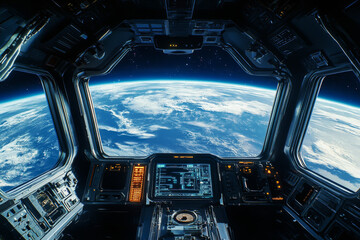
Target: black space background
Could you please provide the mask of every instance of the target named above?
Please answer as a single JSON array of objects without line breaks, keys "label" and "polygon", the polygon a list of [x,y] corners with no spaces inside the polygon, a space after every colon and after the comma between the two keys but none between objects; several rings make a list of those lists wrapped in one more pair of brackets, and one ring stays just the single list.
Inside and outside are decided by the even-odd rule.
[{"label": "black space background", "polygon": [[[276,89],[276,80],[270,77],[256,77],[246,74],[225,51],[216,47],[205,47],[201,50],[196,51],[190,55],[166,55],[152,47],[137,47],[126,56],[114,69],[110,74],[91,78],[90,84],[94,84],[107,83],[121,81],[154,80],[164,79],[165,80],[196,80],[237,83],[273,89]],[[322,85],[320,96],[328,99],[346,103],[360,107],[360,82],[352,72],[347,72],[326,77]],[[42,92],[42,87],[36,75],[13,71],[6,80],[0,83],[0,103],[2,102],[33,95]]]}]

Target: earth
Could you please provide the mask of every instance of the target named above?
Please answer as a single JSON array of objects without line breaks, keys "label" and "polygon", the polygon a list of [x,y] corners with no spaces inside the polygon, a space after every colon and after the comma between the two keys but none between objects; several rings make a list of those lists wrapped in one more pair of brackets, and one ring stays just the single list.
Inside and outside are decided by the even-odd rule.
[{"label": "earth", "polygon": [[0,105],[0,190],[7,191],[45,172],[54,167],[59,157],[59,147],[56,134],[45,95],[39,95],[2,103]]},{"label": "earth", "polygon": [[[97,85],[91,85],[90,89],[104,152],[111,156],[146,156],[153,153],[210,153],[222,157],[254,157],[261,153],[276,92],[275,90],[243,85],[193,81],[140,81]],[[0,103],[0,189],[6,191],[39,175],[55,166],[59,155],[59,148],[56,135],[44,94],[8,102]],[[360,108],[350,106],[335,102],[318,99],[300,153],[308,168],[354,191],[360,187],[360,160],[356,157],[360,155]]]},{"label": "earth", "polygon": [[239,85],[204,82],[172,81],[144,81],[90,86],[90,90],[94,105],[103,147],[105,153],[112,156],[145,156],[155,153],[210,153],[224,157],[233,157],[240,156],[251,157],[260,155],[265,137],[275,95],[275,91],[271,90]]},{"label": "earth", "polygon": [[319,98],[316,102],[304,140],[300,151],[305,163],[309,169],[333,181],[356,192],[360,187],[360,108],[337,102]]}]

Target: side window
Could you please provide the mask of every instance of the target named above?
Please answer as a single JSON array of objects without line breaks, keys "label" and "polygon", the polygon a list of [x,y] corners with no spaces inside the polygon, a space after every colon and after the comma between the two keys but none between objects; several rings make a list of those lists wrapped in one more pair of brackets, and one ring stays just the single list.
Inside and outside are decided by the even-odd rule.
[{"label": "side window", "polygon": [[324,79],[317,99],[315,103],[311,118],[304,138],[300,153],[308,169],[341,185],[353,191],[357,191],[360,186],[360,83],[352,71],[328,76]]},{"label": "side window", "polygon": [[59,158],[59,144],[51,115],[49,110],[48,103],[39,78],[35,75],[21,72],[13,72],[5,82],[0,82],[0,183],[0,189],[4,191],[8,191],[17,186],[24,183],[41,174],[51,169],[56,165]]}]

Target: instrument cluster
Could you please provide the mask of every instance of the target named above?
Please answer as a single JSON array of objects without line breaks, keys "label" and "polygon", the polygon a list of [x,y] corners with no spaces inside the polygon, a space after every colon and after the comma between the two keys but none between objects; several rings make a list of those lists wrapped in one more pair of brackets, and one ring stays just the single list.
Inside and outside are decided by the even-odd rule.
[{"label": "instrument cluster", "polygon": [[282,188],[279,173],[270,162],[254,161],[225,161],[212,155],[206,154],[186,155],[182,156],[174,154],[155,154],[146,159],[137,161],[105,162],[93,164],[88,176],[87,185],[83,198],[83,202],[89,204],[105,203],[114,204],[148,204],[152,202],[198,200],[221,204],[234,205],[262,204],[283,202]]},{"label": "instrument cluster", "polygon": [[280,177],[278,172],[273,165],[269,162],[264,163],[260,162],[246,161],[240,161],[236,163],[224,164],[221,165],[220,171],[222,178],[223,193],[225,202],[229,205],[249,204],[254,203],[258,204],[261,203],[267,203],[282,202],[284,199],[282,195],[282,186],[280,182]]},{"label": "instrument cluster", "polygon": [[[57,239],[57,235],[82,212],[83,206],[80,201],[75,192],[75,189],[77,185],[77,180],[72,172],[70,170],[65,176],[58,179],[43,186],[36,191],[21,199],[9,200],[0,206],[0,233],[4,233],[5,239]],[[16,231],[7,232],[10,229],[15,229]]]}]

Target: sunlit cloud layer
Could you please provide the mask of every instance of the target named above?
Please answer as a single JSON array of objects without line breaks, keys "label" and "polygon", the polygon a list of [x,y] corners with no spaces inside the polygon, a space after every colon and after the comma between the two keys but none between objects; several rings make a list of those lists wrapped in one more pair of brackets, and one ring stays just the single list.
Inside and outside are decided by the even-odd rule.
[{"label": "sunlit cloud layer", "polygon": [[[301,154],[305,162],[311,170],[320,174],[324,175],[335,182],[339,183],[355,191],[360,187],[360,109],[346,105],[320,99],[318,99],[313,112],[301,150]],[[337,176],[342,173],[342,177]]]},{"label": "sunlit cloud layer", "polygon": [[[221,156],[257,156],[261,151],[276,91],[246,86],[205,82],[173,81],[147,81],[145,82],[131,82],[101,85],[92,87],[91,92],[96,108],[106,112],[97,113],[98,118],[102,119],[101,114],[111,113],[112,121],[99,121],[99,126],[102,137],[105,150],[110,155],[146,155],[157,152],[192,152],[211,153]],[[334,102],[318,99],[309,129],[302,148],[302,156],[310,169],[354,190],[360,186],[360,162],[356,156],[360,156],[360,113],[358,108]],[[167,133],[171,137],[164,137]]]},{"label": "sunlit cloud layer", "polygon": [[0,104],[0,189],[7,190],[21,184],[52,168],[58,160],[59,148],[55,131],[46,100],[44,95],[35,96]]},{"label": "sunlit cloud layer", "polygon": [[[91,93],[93,99],[104,150],[108,155],[146,155],[159,152],[194,152],[211,153],[223,156],[255,156],[260,154],[262,147],[276,91],[233,84],[189,81],[145,81],[143,82],[132,82],[98,85],[90,87]],[[132,143],[127,145],[128,139]]]},{"label": "sunlit cloud layer", "polygon": [[[147,81],[99,85],[90,87],[104,151],[110,156],[145,156],[155,153],[167,152],[198,153],[210,153],[225,157],[240,156],[256,156],[261,152],[276,91],[239,85],[202,82],[168,81]],[[13,187],[29,180],[53,167],[58,158],[59,150],[53,125],[44,95],[41,95],[0,104],[0,188]],[[309,169],[355,191],[360,185],[360,109],[346,105],[319,99],[316,104],[301,151],[302,155]]]}]

